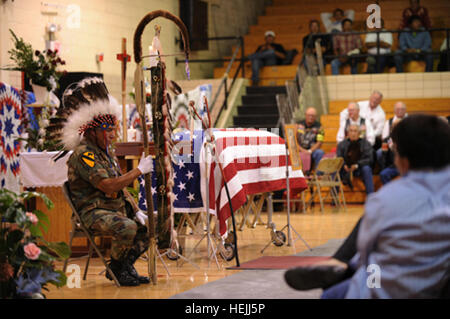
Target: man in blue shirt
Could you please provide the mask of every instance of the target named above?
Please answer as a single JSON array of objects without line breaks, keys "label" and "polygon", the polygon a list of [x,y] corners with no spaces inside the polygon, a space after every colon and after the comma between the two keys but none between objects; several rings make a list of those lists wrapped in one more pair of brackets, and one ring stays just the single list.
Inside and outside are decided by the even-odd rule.
[{"label": "man in blue shirt", "polygon": [[[335,263],[326,265],[317,265],[307,270],[291,270],[286,279],[291,286],[300,290],[331,287],[324,291],[323,298],[434,298],[448,296],[450,284],[450,125],[436,116],[426,115],[411,115],[400,122],[393,130],[392,137],[395,147],[395,164],[403,177],[386,185],[376,193],[369,195],[365,208],[365,214],[356,228],[357,248],[353,258],[345,265],[337,259]],[[343,246],[352,247],[353,240],[349,240],[349,236]],[[311,274],[316,278],[314,283],[310,278]]]},{"label": "man in blue shirt", "polygon": [[[431,52],[431,37],[429,32],[423,29],[421,19],[417,16],[412,16],[410,19],[409,28],[405,29],[406,31],[401,33],[399,37],[399,49],[394,57],[397,72],[403,72],[403,63],[406,63],[412,60],[425,60],[426,64],[426,72],[433,72],[433,56]],[[400,54],[403,53],[409,53],[405,56]]]}]

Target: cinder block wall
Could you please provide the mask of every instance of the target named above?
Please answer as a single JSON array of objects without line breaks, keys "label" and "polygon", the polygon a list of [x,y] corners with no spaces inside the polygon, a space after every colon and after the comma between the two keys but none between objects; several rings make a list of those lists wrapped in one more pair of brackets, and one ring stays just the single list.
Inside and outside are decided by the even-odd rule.
[{"label": "cinder block wall", "polygon": [[[0,66],[10,65],[8,50],[13,46],[8,29],[11,29],[36,49],[41,50],[45,49],[45,27],[49,21],[61,25],[62,29],[56,34],[57,41],[61,43],[61,57],[67,62],[66,71],[102,72],[112,94],[119,99],[121,94],[121,66],[115,55],[121,51],[121,37],[127,38],[127,51],[132,55],[132,41],[135,29],[139,22],[146,13],[159,9],[167,10],[175,15],[179,15],[179,0],[53,0],[43,1],[31,0],[13,1],[0,2]],[[208,0],[209,25],[208,30],[210,36],[232,36],[243,35],[248,31],[248,26],[256,22],[257,15],[263,12],[265,3],[272,2],[268,0]],[[176,25],[165,19],[156,19],[156,23],[162,26],[161,40],[165,53],[180,52],[179,48],[175,43],[175,38],[180,37]],[[218,43],[211,42],[209,50],[193,52],[191,58],[219,57],[224,54],[231,54],[231,44],[226,42]],[[212,78],[214,63],[191,63],[191,79]],[[166,57],[167,77],[176,80],[185,80],[184,63],[175,67],[175,57]],[[20,74],[16,72],[0,71],[0,80],[16,87],[21,87]],[[148,51],[154,32],[153,23],[146,28],[142,41],[144,54]],[[132,90],[135,66],[133,58],[127,69],[127,92]],[[80,10],[80,28],[74,28],[69,25],[74,17],[74,11],[70,11],[70,5],[77,5]],[[42,3],[48,4],[56,14],[45,16]],[[100,63],[95,62],[98,53],[104,53],[104,61]]]},{"label": "cinder block wall", "polygon": [[373,90],[378,90],[382,92],[385,99],[396,98],[431,98],[450,97],[450,72],[434,72],[430,73],[394,73],[378,74],[354,75],[326,76],[326,80],[329,100],[349,100],[353,99],[358,100],[363,99],[367,99]]},{"label": "cinder block wall", "polygon": [[[116,54],[121,52],[121,37],[127,38],[127,51],[132,55],[132,41],[135,29],[139,22],[146,13],[156,9],[164,9],[178,15],[178,0],[134,0],[130,1],[122,0],[109,1],[105,0],[72,0],[42,1],[51,5],[56,5],[56,15],[48,15],[42,14],[41,1],[30,0],[25,1],[8,1],[0,4],[0,40],[1,46],[0,65],[11,63],[7,52],[13,45],[9,31],[11,29],[36,49],[41,50],[45,49],[45,25],[51,21],[61,26],[61,31],[57,32],[57,41],[61,43],[61,56],[66,62],[66,71],[77,71],[100,72],[104,74],[105,80],[111,92],[116,98],[120,98],[121,86],[121,64],[116,58]],[[173,52],[175,48],[174,37],[176,33],[176,25],[164,19],[157,19],[157,23],[162,26],[162,34],[161,41],[165,52]],[[20,88],[20,74],[2,71],[0,75],[0,80]],[[69,6],[74,4],[80,7],[80,23],[79,28],[71,27],[70,23],[75,17]],[[150,25],[144,34],[142,41],[144,52],[148,52],[148,48],[154,33]],[[133,59],[128,65],[127,76],[127,91],[131,91],[135,67]],[[167,59],[168,76],[173,77],[175,73],[174,59]],[[104,54],[104,62],[96,63],[96,56],[99,52]]]}]

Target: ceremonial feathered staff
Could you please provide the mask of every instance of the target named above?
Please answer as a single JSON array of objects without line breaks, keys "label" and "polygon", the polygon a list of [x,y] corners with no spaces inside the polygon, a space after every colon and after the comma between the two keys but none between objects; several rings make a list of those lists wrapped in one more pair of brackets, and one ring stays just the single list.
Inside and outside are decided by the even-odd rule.
[{"label": "ceremonial feathered staff", "polygon": [[[156,34],[153,41],[154,49],[158,50],[159,60],[156,65],[151,65],[151,99],[153,128],[153,136],[156,159],[155,164],[155,172],[157,181],[158,241],[158,248],[169,248],[173,229],[172,196],[173,178],[171,159],[171,151],[173,144],[171,137],[172,129],[170,121],[170,113],[168,95],[166,91],[165,65],[161,58],[161,49],[159,41],[160,28],[156,27]],[[134,35],[134,59],[136,63],[135,82],[136,105],[140,116],[145,156],[149,153],[149,146],[145,112],[145,95],[142,56],[142,48],[141,39],[144,28],[155,18],[162,17],[170,20],[177,25],[182,35],[184,46],[184,53],[186,61],[186,71],[189,77],[188,59],[189,55],[189,45],[187,28],[179,18],[166,11],[158,10],[147,14],[138,25]],[[156,284],[156,247],[155,224],[153,216],[153,202],[151,188],[151,177],[149,173],[144,176],[148,216],[149,247],[148,251],[149,265],[149,276],[154,284]]]}]

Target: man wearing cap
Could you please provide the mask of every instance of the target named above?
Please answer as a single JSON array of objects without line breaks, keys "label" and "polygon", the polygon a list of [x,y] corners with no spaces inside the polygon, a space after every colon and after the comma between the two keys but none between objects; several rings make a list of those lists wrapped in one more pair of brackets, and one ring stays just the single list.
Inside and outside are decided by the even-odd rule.
[{"label": "man wearing cap", "polygon": [[252,84],[256,87],[259,83],[259,72],[261,67],[265,66],[276,65],[280,65],[286,57],[287,52],[282,45],[274,42],[275,38],[275,33],[270,30],[265,32],[265,43],[259,46],[256,51],[252,54],[248,56],[248,59],[251,60],[252,66]]}]

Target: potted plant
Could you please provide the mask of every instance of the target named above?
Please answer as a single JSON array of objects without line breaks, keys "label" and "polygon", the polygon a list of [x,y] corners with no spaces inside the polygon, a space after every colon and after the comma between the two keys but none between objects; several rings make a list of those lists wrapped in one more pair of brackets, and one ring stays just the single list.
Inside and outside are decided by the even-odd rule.
[{"label": "potted plant", "polygon": [[59,65],[65,65],[66,62],[58,56],[58,50],[45,50],[42,52],[38,50],[33,50],[31,44],[24,42],[23,38],[17,37],[11,29],[10,30],[15,47],[8,51],[11,59],[15,62],[15,66],[4,68],[6,70],[23,71],[30,80],[35,94],[37,102],[43,104],[49,104],[50,92],[54,90],[58,87],[58,82],[60,78],[65,72],[57,69]]},{"label": "potted plant", "polygon": [[28,191],[18,194],[6,189],[0,189],[0,298],[43,298],[42,289],[47,290],[46,286],[50,283],[60,288],[66,284],[66,275],[61,271],[55,269],[54,260],[69,258],[71,251],[65,242],[54,243],[48,242],[43,238],[43,232],[47,231],[49,224],[48,217],[38,209],[28,213],[25,206],[25,202],[34,197],[41,197],[48,209],[53,208],[53,203],[43,194]]}]

